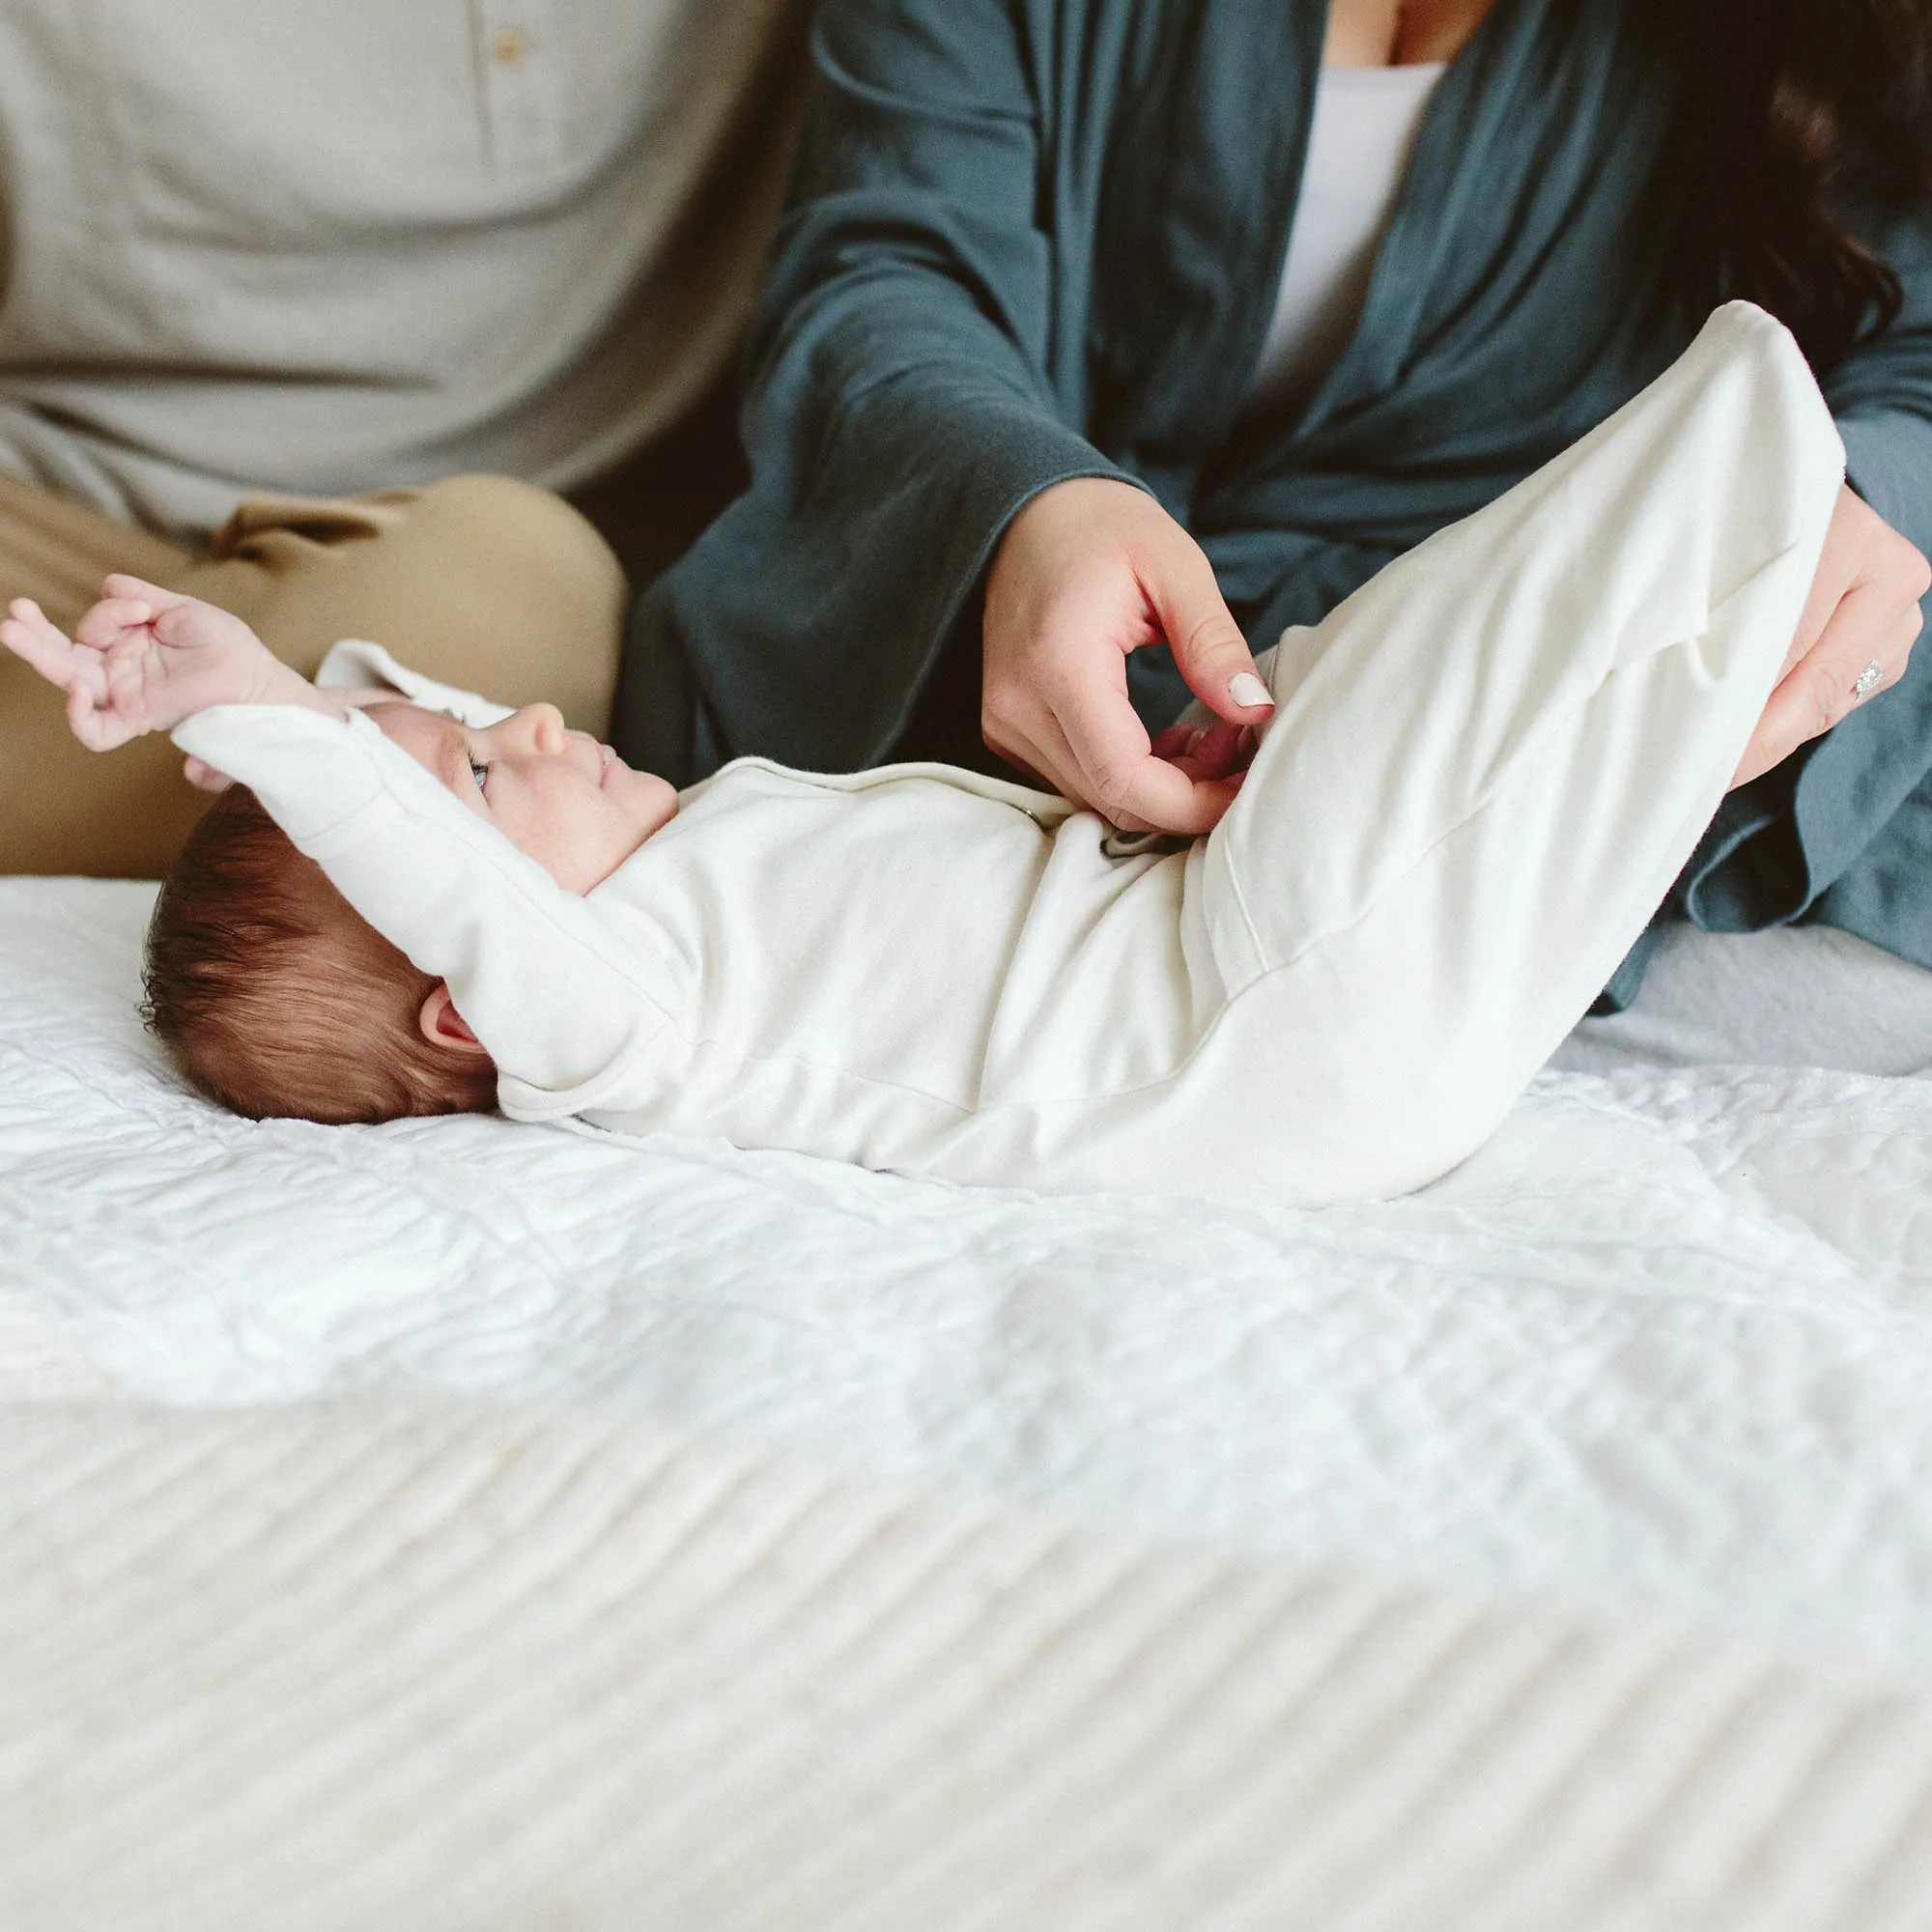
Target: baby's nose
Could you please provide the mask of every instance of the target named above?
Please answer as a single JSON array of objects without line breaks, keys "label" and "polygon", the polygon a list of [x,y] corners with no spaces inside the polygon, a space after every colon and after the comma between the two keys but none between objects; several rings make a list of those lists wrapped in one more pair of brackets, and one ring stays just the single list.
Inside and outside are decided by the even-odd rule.
[{"label": "baby's nose", "polygon": [[555,705],[545,701],[524,706],[518,714],[518,722],[522,724],[535,749],[547,754],[561,752],[566,742],[566,728],[562,715]]}]

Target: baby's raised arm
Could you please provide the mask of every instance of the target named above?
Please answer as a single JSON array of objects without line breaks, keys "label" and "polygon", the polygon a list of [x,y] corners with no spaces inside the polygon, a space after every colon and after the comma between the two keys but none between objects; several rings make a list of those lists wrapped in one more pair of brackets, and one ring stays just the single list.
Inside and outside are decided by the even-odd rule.
[{"label": "baby's raised arm", "polygon": [[103,597],[83,615],[70,640],[30,599],[14,599],[0,628],[0,641],[67,693],[67,720],[76,739],[94,751],[109,751],[150,731],[170,730],[189,717],[215,704],[271,703],[343,713],[346,694],[322,692],[277,659],[243,621],[218,608],[125,575],[109,575],[102,584]]}]

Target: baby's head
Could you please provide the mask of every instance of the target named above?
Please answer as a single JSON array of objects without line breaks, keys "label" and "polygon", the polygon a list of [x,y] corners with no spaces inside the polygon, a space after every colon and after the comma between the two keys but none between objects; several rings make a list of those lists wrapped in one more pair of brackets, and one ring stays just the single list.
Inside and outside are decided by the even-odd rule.
[{"label": "baby's head", "polygon": [[[441,982],[420,970],[355,914],[314,862],[301,855],[244,786],[225,790],[193,832],[164,882],[148,937],[147,1021],[184,1075],[204,1094],[243,1115],[364,1123],[413,1115],[488,1110],[496,1103],[496,1068],[457,1014]],[[370,705],[368,715],[390,739],[572,893],[588,893],[676,812],[676,793],[664,780],[632,770],[587,734],[567,730],[554,706],[528,705],[492,727],[466,726],[440,713],[400,702]]]}]

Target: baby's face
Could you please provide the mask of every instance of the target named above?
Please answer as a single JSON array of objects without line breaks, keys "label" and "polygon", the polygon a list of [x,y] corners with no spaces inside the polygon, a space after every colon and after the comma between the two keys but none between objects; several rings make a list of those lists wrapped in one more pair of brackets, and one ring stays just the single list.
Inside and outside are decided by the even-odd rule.
[{"label": "baby's face", "polygon": [[535,861],[564,889],[582,895],[602,881],[676,813],[677,794],[668,781],[627,767],[615,753],[586,733],[566,728],[554,705],[532,704],[486,729],[465,725],[440,713],[400,701],[368,705],[370,720],[465,804],[497,827],[519,850]]}]

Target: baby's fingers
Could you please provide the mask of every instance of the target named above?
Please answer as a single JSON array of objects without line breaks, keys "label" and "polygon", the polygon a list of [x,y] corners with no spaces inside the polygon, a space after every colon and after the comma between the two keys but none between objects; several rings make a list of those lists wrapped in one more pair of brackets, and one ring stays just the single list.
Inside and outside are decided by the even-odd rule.
[{"label": "baby's fingers", "polygon": [[145,604],[153,615],[196,601],[182,593],[171,591],[127,573],[112,573],[104,578],[101,588],[103,601],[123,601]]},{"label": "baby's fingers", "polygon": [[1154,755],[1178,767],[1193,781],[1211,781],[1226,778],[1238,767],[1245,767],[1253,755],[1255,736],[1253,727],[1213,719],[1206,725],[1178,724],[1169,727],[1153,743]]},{"label": "baby's fingers", "polygon": [[1199,735],[1197,727],[1178,721],[1164,729],[1153,738],[1151,749],[1154,756],[1172,762],[1189,753]]},{"label": "baby's fingers", "polygon": [[97,696],[84,681],[77,679],[68,688],[66,714],[71,734],[87,749],[97,752],[113,751],[137,734],[125,720],[112,711],[99,708]]},{"label": "baby's fingers", "polygon": [[197,757],[190,755],[185,760],[184,775],[190,785],[205,791],[219,792],[228,788],[233,782],[226,775]]},{"label": "baby's fingers", "polygon": [[93,649],[103,651],[111,648],[129,633],[143,630],[153,623],[156,613],[152,606],[144,599],[115,597],[99,600],[86,611],[76,625],[76,641]]},{"label": "baby's fingers", "polygon": [[74,646],[31,599],[19,598],[12,601],[9,618],[0,622],[0,641],[50,681],[65,688],[72,682],[76,669]]},{"label": "baby's fingers", "polygon": [[78,650],[31,599],[14,599],[10,617],[0,624],[0,641],[53,684],[69,692],[71,700],[75,693],[84,694],[90,706],[104,696],[106,688],[103,663],[96,653]]}]

